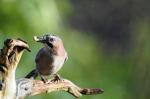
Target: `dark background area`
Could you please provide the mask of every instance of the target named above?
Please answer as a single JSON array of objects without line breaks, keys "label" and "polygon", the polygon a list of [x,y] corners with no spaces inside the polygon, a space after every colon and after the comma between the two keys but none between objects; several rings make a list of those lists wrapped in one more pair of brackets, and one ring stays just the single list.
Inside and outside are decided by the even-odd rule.
[{"label": "dark background area", "polygon": [[[99,87],[104,89],[105,91],[102,95],[88,96],[84,96],[80,99],[149,99],[150,87],[150,43],[149,45],[150,39],[150,0],[0,0],[0,46],[2,49],[3,41],[7,38],[17,38],[19,37],[27,40],[32,50],[32,53],[25,52],[19,64],[17,71],[17,79],[25,76],[30,70],[34,68],[35,64],[34,60],[37,52],[42,46],[42,45],[33,41],[33,35],[42,35],[48,33],[52,33],[59,36],[63,39],[65,47],[69,55],[69,59],[59,73],[62,77],[70,79],[78,85],[85,87]],[[26,98],[29,99],[40,99],[44,98],[57,99],[61,97],[63,99],[73,99],[72,96],[64,92],[60,92],[56,93],[44,94]]]}]

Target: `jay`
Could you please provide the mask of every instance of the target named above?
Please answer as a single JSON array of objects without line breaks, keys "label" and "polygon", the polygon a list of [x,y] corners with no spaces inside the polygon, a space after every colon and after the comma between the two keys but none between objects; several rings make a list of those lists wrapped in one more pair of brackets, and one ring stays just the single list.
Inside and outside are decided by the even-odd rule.
[{"label": "jay", "polygon": [[48,34],[40,37],[34,36],[34,40],[37,42],[43,43],[44,47],[40,49],[36,56],[35,60],[36,64],[36,68],[29,73],[25,78],[33,78],[31,77],[36,78],[39,74],[40,76],[42,81],[45,83],[49,80],[46,78],[50,75],[51,76],[55,76],[54,81],[56,80],[60,80],[60,78],[58,74],[57,76],[57,72],[61,69],[65,62],[68,58],[67,53],[64,47],[63,42],[60,37],[53,35]]}]

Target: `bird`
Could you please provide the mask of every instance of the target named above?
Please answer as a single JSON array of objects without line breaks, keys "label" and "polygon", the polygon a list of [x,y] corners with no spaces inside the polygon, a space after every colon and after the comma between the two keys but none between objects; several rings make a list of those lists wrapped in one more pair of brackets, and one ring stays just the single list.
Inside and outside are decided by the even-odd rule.
[{"label": "bird", "polygon": [[39,42],[43,44],[45,46],[41,48],[38,52],[35,59],[36,67],[36,68],[29,73],[25,78],[36,78],[39,74],[41,78],[41,79],[44,83],[48,82],[48,76],[54,76],[54,77],[53,81],[60,80],[61,80],[61,78],[57,73],[63,66],[66,61],[67,61],[68,57],[67,53],[64,47],[63,42],[60,37],[59,37],[55,35],[49,34],[45,34],[45,35],[38,37],[39,36],[34,36],[34,40],[37,42]]}]

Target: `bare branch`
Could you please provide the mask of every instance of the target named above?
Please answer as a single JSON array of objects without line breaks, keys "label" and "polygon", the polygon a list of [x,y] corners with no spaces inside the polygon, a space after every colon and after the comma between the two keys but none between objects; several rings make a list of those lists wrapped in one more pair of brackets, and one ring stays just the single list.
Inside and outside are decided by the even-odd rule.
[{"label": "bare branch", "polygon": [[70,81],[66,79],[61,80],[63,81],[55,82],[51,82],[51,80],[49,80],[49,83],[42,83],[44,82],[40,80],[24,79],[26,78],[18,80],[17,81],[17,99],[22,99],[27,96],[31,96],[43,93],[48,93],[56,91],[65,91],[69,93],[78,98],[82,96],[83,95],[88,95],[99,94],[103,93],[103,90],[101,89],[96,88],[96,89],[85,88],[81,88],[76,85]]},{"label": "bare branch", "polygon": [[1,48],[0,55],[0,70],[2,78],[2,82],[3,81],[1,85],[1,89],[2,89],[0,92],[0,99],[15,99],[16,95],[16,88],[15,73],[17,66],[20,60],[23,53],[23,49],[25,49],[29,50],[29,47],[27,43],[19,39],[6,39],[4,42],[4,46],[2,50]]}]

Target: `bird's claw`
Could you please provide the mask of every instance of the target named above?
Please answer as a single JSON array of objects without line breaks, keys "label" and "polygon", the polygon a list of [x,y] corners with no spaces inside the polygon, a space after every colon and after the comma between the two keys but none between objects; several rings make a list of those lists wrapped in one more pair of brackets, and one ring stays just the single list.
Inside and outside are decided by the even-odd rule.
[{"label": "bird's claw", "polygon": [[40,74],[41,78],[41,79],[45,84],[49,84],[50,82],[50,81],[41,75]]},{"label": "bird's claw", "polygon": [[62,79],[58,74],[57,74],[55,74],[53,79],[50,81],[53,82],[57,83],[63,80]]}]

